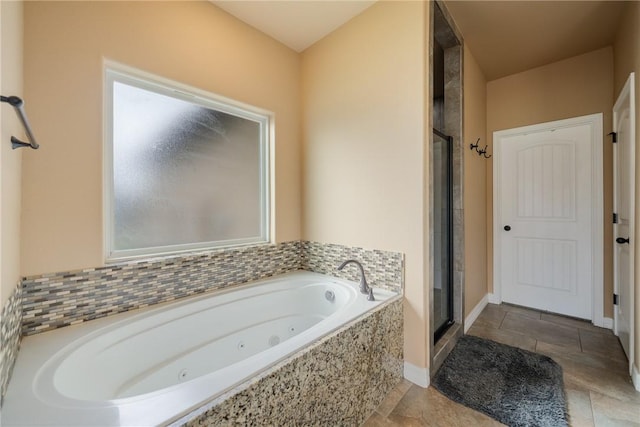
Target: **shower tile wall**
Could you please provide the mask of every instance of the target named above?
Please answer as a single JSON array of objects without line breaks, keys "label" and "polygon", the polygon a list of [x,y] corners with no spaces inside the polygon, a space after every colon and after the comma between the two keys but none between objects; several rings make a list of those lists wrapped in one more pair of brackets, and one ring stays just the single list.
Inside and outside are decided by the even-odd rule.
[{"label": "shower tile wall", "polygon": [[0,334],[0,407],[6,391],[20,345],[22,313],[22,294],[21,287],[18,285],[3,307],[0,319],[2,320]]},{"label": "shower tile wall", "polygon": [[126,311],[226,287],[237,285],[271,276],[301,269],[334,275],[352,280],[357,280],[357,270],[351,266],[338,273],[335,268],[343,261],[349,258],[355,258],[362,261],[370,283],[377,286],[400,290],[403,282],[403,255],[398,253],[303,241],[293,241],[279,244],[220,250],[204,253],[123,263],[104,267],[30,277],[22,280],[23,310],[22,335],[30,335]]}]

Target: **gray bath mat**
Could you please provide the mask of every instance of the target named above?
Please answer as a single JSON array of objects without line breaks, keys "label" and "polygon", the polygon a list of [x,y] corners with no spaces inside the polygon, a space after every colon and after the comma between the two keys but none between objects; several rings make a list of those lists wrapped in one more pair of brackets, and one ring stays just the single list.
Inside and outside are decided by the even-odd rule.
[{"label": "gray bath mat", "polygon": [[549,357],[472,336],[465,336],[460,339],[435,376],[433,382],[434,387],[449,398],[468,407],[479,411],[509,426],[546,427],[568,426],[568,420],[561,367]]}]

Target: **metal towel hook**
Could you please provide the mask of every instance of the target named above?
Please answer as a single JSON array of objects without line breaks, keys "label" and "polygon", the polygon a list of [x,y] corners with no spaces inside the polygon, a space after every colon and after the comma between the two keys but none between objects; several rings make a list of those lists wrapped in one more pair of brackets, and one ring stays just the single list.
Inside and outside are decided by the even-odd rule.
[{"label": "metal towel hook", "polygon": [[475,144],[470,144],[470,150],[475,150],[479,156],[481,156],[487,159],[492,157],[492,155],[487,155],[487,153],[488,145],[485,145],[483,149],[478,149],[479,147],[480,138],[478,138]]},{"label": "metal towel hook", "polygon": [[36,141],[23,108],[24,103],[22,99],[16,96],[4,97],[6,96],[0,96],[0,101],[8,103],[13,106],[19,119],[22,123],[29,142],[24,142],[13,136],[11,136],[12,149],[27,147],[34,149],[38,149],[39,145]]}]

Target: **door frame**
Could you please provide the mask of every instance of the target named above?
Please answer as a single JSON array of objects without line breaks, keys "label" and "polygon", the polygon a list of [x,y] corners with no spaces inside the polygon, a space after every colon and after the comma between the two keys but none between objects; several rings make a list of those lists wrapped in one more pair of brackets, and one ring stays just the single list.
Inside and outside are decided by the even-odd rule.
[{"label": "door frame", "polygon": [[[613,132],[619,131],[616,127],[616,110],[627,96],[629,97],[630,111],[630,156],[633,160],[631,163],[631,171],[632,177],[629,190],[629,205],[633,211],[629,219],[629,238],[631,243],[629,247],[630,292],[630,300],[629,339],[629,373],[633,376],[635,345],[635,263],[635,178],[636,174],[635,169],[635,143],[636,139],[635,130],[635,73],[631,72],[617,98],[612,111]],[[613,201],[614,213],[617,206],[617,158],[615,154],[613,156],[613,176],[614,180],[613,195]],[[614,284],[614,293],[619,294],[619,287],[617,267],[617,254],[614,243],[613,260]],[[615,335],[618,335],[617,309],[614,306],[614,319],[613,328]],[[614,238],[619,237],[614,234]]]},{"label": "door frame", "polygon": [[534,132],[550,131],[564,127],[572,127],[586,124],[591,126],[593,130],[591,143],[592,157],[592,243],[591,263],[592,267],[592,318],[592,322],[595,326],[612,328],[609,324],[605,324],[603,303],[604,299],[603,266],[604,255],[603,240],[603,129],[603,113],[589,115],[497,131],[493,133],[493,292],[489,297],[490,302],[498,304],[502,303],[501,251],[501,233],[503,221],[501,217],[501,151],[503,138],[526,134]]}]

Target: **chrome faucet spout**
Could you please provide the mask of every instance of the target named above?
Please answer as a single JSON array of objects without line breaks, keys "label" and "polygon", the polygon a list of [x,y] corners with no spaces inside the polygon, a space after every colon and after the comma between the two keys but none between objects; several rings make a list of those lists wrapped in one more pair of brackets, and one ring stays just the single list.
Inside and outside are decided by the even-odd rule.
[{"label": "chrome faucet spout", "polygon": [[358,261],[354,259],[350,259],[343,262],[343,263],[336,269],[340,271],[348,264],[352,263],[356,265],[360,271],[360,276],[361,276],[359,285],[359,289],[361,293],[369,295],[371,289],[367,283],[364,270],[362,264]]}]

